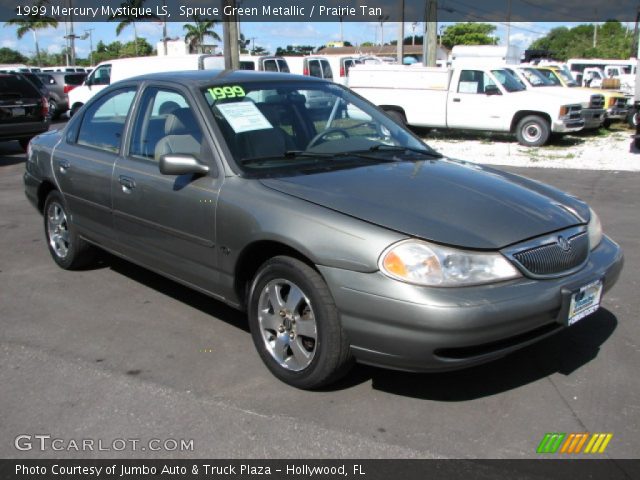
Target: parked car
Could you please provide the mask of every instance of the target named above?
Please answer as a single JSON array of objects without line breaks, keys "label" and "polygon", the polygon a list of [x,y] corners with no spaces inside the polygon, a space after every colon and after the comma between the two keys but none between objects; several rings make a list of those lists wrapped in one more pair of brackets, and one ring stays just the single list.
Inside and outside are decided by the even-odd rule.
[{"label": "parked car", "polygon": [[48,130],[49,126],[48,102],[36,86],[19,73],[0,73],[0,140],[18,140],[22,148],[26,149],[30,139],[36,135]]},{"label": "parked car", "polygon": [[[597,310],[602,296],[617,280],[624,261],[620,247],[603,233],[597,214],[585,203],[553,188],[516,175],[442,156],[370,103],[345,88],[324,80],[278,73],[190,72],[153,74],[126,80],[100,91],[62,130],[46,133],[33,140],[24,175],[26,195],[44,216],[44,235],[54,262],[67,270],[90,262],[92,249],[100,247],[247,312],[252,337],[261,359],[278,379],[300,388],[315,388],[337,380],[354,361],[404,370],[422,371],[454,369],[487,362],[569,327]],[[321,122],[311,119],[301,91],[317,90],[334,97],[334,107]],[[335,116],[339,106],[348,116]]]},{"label": "parked car", "polygon": [[83,83],[87,75],[83,73],[53,72],[44,72],[36,74],[46,88],[48,93],[49,108],[52,118],[56,118],[69,110],[69,92]]},{"label": "parked car", "polygon": [[285,58],[278,56],[269,56],[239,55],[239,62],[240,70],[260,71],[277,72],[289,73],[289,66]]}]

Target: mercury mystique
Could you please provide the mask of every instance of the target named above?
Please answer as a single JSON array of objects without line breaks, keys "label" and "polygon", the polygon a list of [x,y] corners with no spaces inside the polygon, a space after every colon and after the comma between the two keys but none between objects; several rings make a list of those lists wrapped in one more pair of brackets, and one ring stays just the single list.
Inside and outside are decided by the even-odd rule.
[{"label": "mercury mystique", "polygon": [[[316,388],[340,378],[354,361],[402,370],[423,371],[459,368],[492,360],[568,327],[597,310],[603,293],[617,281],[624,260],[619,246],[603,234],[598,216],[582,201],[550,187],[519,176],[442,156],[370,103],[345,88],[322,80],[277,73],[203,71],[153,74],[119,82],[100,92],[79,111],[62,130],[41,134],[30,143],[24,178],[27,196],[43,214],[46,240],[54,262],[68,270],[89,263],[97,246],[247,312],[252,336],[260,357],[276,377],[299,388]],[[307,102],[322,96],[327,102]]]}]

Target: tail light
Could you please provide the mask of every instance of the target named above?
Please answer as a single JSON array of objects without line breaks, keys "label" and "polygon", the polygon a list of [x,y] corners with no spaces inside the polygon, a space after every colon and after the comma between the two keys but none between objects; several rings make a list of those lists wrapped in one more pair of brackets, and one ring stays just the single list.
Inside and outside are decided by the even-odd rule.
[{"label": "tail light", "polygon": [[64,85],[63,90],[64,94],[67,94],[77,86],[73,85]]},{"label": "tail light", "polygon": [[344,77],[345,75],[345,70],[344,66],[341,66],[340,69],[340,77]]},{"label": "tail light", "polygon": [[48,101],[45,97],[41,97],[41,110],[42,116],[46,118],[48,116],[49,112],[49,105]]}]

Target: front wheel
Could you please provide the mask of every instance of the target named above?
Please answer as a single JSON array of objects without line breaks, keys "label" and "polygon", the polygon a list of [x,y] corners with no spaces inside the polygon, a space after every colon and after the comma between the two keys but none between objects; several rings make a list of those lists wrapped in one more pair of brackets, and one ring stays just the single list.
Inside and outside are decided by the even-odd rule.
[{"label": "front wheel", "polygon": [[536,115],[531,115],[523,118],[518,122],[516,129],[516,134],[518,142],[522,145],[527,146],[540,146],[546,144],[551,136],[550,127],[548,121]]},{"label": "front wheel", "polygon": [[347,372],[352,362],[348,343],[339,318],[339,314],[327,285],[317,271],[293,257],[279,256],[265,262],[260,268],[252,283],[249,295],[249,324],[254,343],[263,362],[276,377],[288,384],[298,388],[307,389],[318,388],[335,381]]},{"label": "front wheel", "polygon": [[62,196],[58,191],[53,190],[47,197],[44,208],[44,221],[45,233],[48,246],[51,255],[56,264],[62,268],[70,270],[80,268],[89,264],[94,258],[94,248],[81,238],[78,235],[71,219]]}]

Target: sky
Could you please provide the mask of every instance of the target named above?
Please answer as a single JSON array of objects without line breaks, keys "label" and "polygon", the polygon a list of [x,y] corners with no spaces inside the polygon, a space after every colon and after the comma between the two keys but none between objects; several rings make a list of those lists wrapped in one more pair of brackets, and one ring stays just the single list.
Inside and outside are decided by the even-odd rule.
[{"label": "sky", "polygon": [[[247,39],[255,38],[255,46],[262,46],[273,54],[278,46],[295,45],[305,45],[320,46],[332,41],[340,40],[340,24],[336,22],[310,22],[304,23],[282,22],[246,22],[241,24],[241,31]],[[385,43],[397,38],[399,24],[392,22],[384,23],[382,30],[378,22],[343,22],[343,38],[354,44],[359,44],[366,41],[379,43],[382,35]],[[118,37],[115,33],[117,22],[74,22],[74,31],[75,35],[83,35],[88,29],[92,29],[93,48],[101,40],[107,44],[117,40],[125,43],[134,39],[134,30],[131,26],[124,29]],[[524,50],[534,40],[545,35],[550,29],[562,25],[571,26],[573,25],[545,22],[511,22],[510,43],[516,45]],[[8,47],[30,56],[35,56],[35,46],[33,35],[28,34],[18,41],[15,32],[15,27],[6,25],[0,28],[0,47]],[[39,30],[38,41],[41,50],[58,54],[65,46],[65,25],[61,22],[57,29]],[[157,22],[139,22],[137,25],[138,37],[145,37],[154,48],[162,36],[162,24]],[[88,57],[90,47],[88,38],[84,40],[76,40],[76,56],[82,58]],[[183,24],[171,22],[168,24],[168,37],[184,36]],[[498,27],[495,33],[500,40],[500,44],[506,44],[506,23],[488,22]],[[412,23],[405,23],[405,36],[412,35]],[[415,29],[415,35],[421,35],[424,24],[418,23]],[[222,25],[216,25],[215,29],[222,37]],[[220,43],[211,41],[206,43]]]}]

